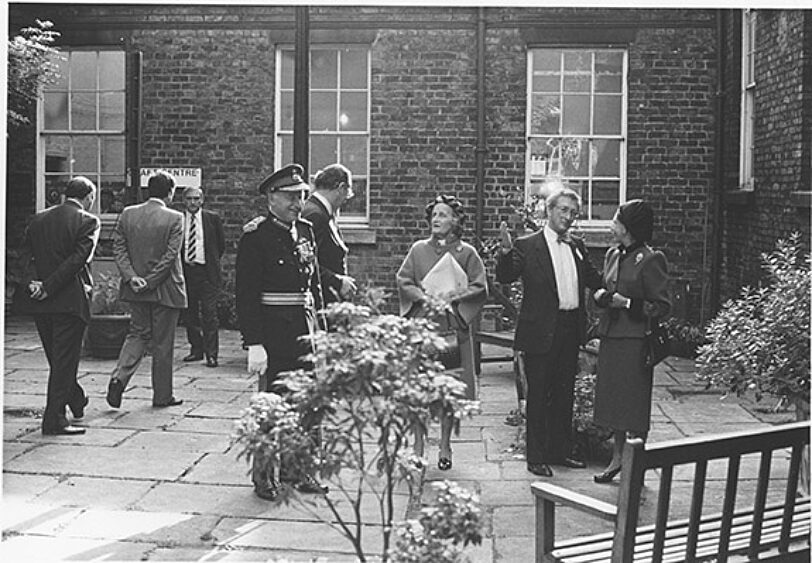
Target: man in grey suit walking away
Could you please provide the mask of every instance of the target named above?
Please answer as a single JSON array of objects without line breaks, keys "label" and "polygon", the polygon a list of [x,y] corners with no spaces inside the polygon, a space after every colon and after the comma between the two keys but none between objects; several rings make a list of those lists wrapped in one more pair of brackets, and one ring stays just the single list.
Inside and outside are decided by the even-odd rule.
[{"label": "man in grey suit walking away", "polygon": [[132,314],[129,331],[108,385],[107,402],[111,407],[120,408],[123,391],[140,364],[150,342],[152,346],[152,382],[154,407],[166,407],[183,404],[173,394],[173,358],[175,330],[181,310],[187,307],[187,298],[180,253],[183,240],[183,214],[168,207],[174,196],[176,179],[168,172],[158,171],[148,179],[149,200],[141,204],[125,208],[121,214],[115,229],[113,246],[116,262],[121,275],[120,298],[130,303]]}]

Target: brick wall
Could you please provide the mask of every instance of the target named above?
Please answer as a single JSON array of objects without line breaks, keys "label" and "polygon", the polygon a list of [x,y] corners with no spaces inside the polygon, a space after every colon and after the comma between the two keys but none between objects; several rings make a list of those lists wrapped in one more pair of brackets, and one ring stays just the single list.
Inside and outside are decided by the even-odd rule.
[{"label": "brick wall", "polygon": [[[654,243],[666,250],[677,282],[689,287],[687,314],[695,319],[703,305],[703,288],[707,288],[708,197],[713,179],[713,95],[715,87],[715,40],[712,13],[704,10],[486,9],[486,135],[483,235],[496,236],[499,222],[509,215],[505,192],[524,186],[527,29],[558,31],[571,25],[604,33],[617,27],[634,29],[629,47],[628,164],[628,196],[649,198],[658,212],[659,228]],[[264,207],[255,191],[257,182],[274,167],[274,43],[293,41],[293,9],[289,7],[165,6],[94,6],[52,7],[56,26],[78,37],[104,28],[143,53],[141,166],[202,166],[208,207],[222,215],[228,240],[225,271],[227,289],[233,287],[233,260],[241,225]],[[349,267],[362,283],[394,290],[394,274],[412,242],[428,234],[422,207],[439,191],[461,196],[474,218],[476,158],[476,8],[337,8],[322,6],[311,10],[311,29],[316,36],[325,30],[373,29],[370,177],[371,195],[371,227],[375,232],[376,244],[352,246]],[[604,249],[597,248],[594,257],[599,265]]]},{"label": "brick wall", "polygon": [[[810,50],[812,19],[808,11],[777,11],[761,10],[757,16],[757,36],[755,122],[754,192],[744,197],[738,194],[726,192],[723,226],[722,298],[737,296],[742,286],[755,284],[764,277],[759,254],[772,250],[777,239],[787,237],[793,230],[802,232],[809,248],[810,228],[809,207],[793,204],[792,191],[810,191],[810,96],[812,92],[812,62]],[[741,29],[741,16],[734,12],[728,17],[724,34],[727,54],[725,100],[725,126],[724,176],[726,190],[735,190],[739,184],[739,140]]]}]

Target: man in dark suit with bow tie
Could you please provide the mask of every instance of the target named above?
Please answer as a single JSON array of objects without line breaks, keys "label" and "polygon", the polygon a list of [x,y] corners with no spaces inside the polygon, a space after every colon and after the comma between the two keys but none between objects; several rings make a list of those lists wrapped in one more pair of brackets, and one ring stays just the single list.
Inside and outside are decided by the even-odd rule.
[{"label": "man in dark suit with bow tie", "polygon": [[202,190],[197,187],[188,187],[182,192],[185,206],[184,219],[184,241],[182,251],[184,276],[187,287],[188,307],[182,314],[188,340],[191,347],[190,354],[182,359],[187,362],[200,361],[205,357],[207,367],[217,367],[219,347],[217,310],[218,294],[221,282],[221,268],[220,261],[225,249],[225,237],[221,220],[217,214],[202,207],[204,198]]},{"label": "man in dark suit with bow tie", "polygon": [[601,286],[601,278],[590,262],[583,241],[567,233],[579,214],[580,198],[576,192],[567,188],[559,188],[546,198],[547,223],[542,229],[513,243],[506,224],[501,225],[501,249],[496,271],[497,281],[509,283],[521,278],[524,292],[515,334],[515,350],[524,353],[527,378],[527,467],[529,472],[542,476],[553,476],[551,464],[574,468],[585,468],[585,463],[572,457],[572,419],[574,386],[579,348],[586,339],[585,287],[596,289]]},{"label": "man in dark suit with bow tie", "polygon": [[97,187],[87,178],[78,176],[68,182],[65,192],[66,202],[40,212],[34,217],[26,232],[22,260],[27,285],[20,288],[15,298],[22,311],[32,313],[49,365],[46,408],[42,419],[42,433],[46,435],[72,435],[85,433],[85,429],[69,424],[66,415],[66,406],[70,408],[74,418],[82,418],[88,399],[77,380],[77,373],[83,336],[90,316],[89,300],[92,283],[89,267],[99,236],[100,220],[86,210],[92,207]]},{"label": "man in dark suit with bow tie", "polygon": [[340,234],[336,216],[342,205],[353,196],[351,172],[342,164],[331,164],[316,174],[313,182],[314,190],[306,202],[302,211],[302,217],[312,223],[315,234],[324,305],[347,299],[356,291],[355,279],[347,275],[346,259],[348,250]]}]

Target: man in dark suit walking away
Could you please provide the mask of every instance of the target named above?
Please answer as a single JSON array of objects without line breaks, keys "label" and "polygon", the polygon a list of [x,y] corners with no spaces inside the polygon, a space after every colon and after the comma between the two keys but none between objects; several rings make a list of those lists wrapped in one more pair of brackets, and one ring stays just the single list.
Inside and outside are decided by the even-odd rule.
[{"label": "man in dark suit walking away", "polygon": [[348,250],[343,240],[338,226],[337,215],[342,205],[353,196],[352,179],[350,171],[342,164],[331,164],[316,174],[314,180],[314,190],[303,207],[302,217],[312,223],[315,234],[324,305],[350,298],[356,290],[355,279],[347,275],[347,259]]},{"label": "man in dark suit walking away", "polygon": [[117,265],[121,274],[120,299],[130,302],[131,316],[129,331],[108,385],[107,403],[114,408],[120,407],[123,393],[146,353],[148,343],[152,344],[152,402],[154,407],[167,407],[183,404],[173,394],[173,359],[175,331],[181,309],[187,308],[187,297],[180,256],[183,238],[183,214],[168,207],[173,198],[175,190],[175,178],[166,171],[158,171],[148,179],[149,199],[143,203],[125,208],[120,215],[114,234],[113,247]]},{"label": "man in dark suit walking away", "polygon": [[527,470],[534,474],[549,477],[553,475],[550,464],[573,468],[584,468],[586,463],[572,457],[572,420],[575,378],[579,348],[586,339],[585,285],[595,290],[602,286],[601,277],[591,264],[583,241],[567,233],[580,211],[580,196],[569,188],[559,188],[546,198],[547,223],[543,228],[532,234],[512,242],[506,223],[501,224],[501,252],[497,262],[496,277],[501,283],[510,283],[521,277],[524,292],[515,334],[514,350],[524,352],[527,381]]},{"label": "man in dark suit walking away", "polygon": [[42,433],[46,435],[72,435],[85,433],[85,429],[69,424],[66,414],[66,406],[70,408],[75,419],[83,418],[88,399],[76,379],[83,336],[90,316],[89,301],[92,283],[89,267],[99,236],[100,220],[86,210],[91,207],[96,195],[96,186],[87,178],[78,176],[68,182],[65,192],[66,202],[40,212],[34,217],[26,232],[23,250],[23,266],[27,272],[25,280],[31,280],[18,293],[22,310],[32,313],[50,368],[48,381],[46,406],[42,421]]},{"label": "man in dark suit walking away", "polygon": [[188,307],[182,314],[188,340],[191,347],[190,354],[182,359],[187,362],[200,361],[205,357],[207,367],[217,367],[219,346],[217,308],[218,294],[221,282],[221,270],[220,261],[225,249],[225,238],[222,223],[219,216],[213,212],[202,208],[204,197],[202,190],[196,187],[187,187],[183,193],[185,208],[184,219],[183,270],[187,288]]}]

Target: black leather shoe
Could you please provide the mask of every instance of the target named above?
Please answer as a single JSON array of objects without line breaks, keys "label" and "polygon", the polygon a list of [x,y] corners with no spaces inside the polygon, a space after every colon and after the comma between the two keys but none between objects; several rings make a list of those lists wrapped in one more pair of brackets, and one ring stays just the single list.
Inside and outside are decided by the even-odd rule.
[{"label": "black leather shoe", "polygon": [[255,495],[264,500],[273,501],[277,499],[278,495],[278,490],[276,486],[271,484],[271,485],[260,486],[254,485],[254,491]]},{"label": "black leather shoe", "polygon": [[452,469],[452,461],[450,457],[444,457],[439,457],[437,466],[439,470],[446,471]]},{"label": "black leather shoe", "polygon": [[580,460],[572,458],[566,458],[558,464],[568,468],[577,469],[583,469],[587,467],[586,463]]},{"label": "black leather shoe", "polygon": [[527,470],[532,473],[539,476],[546,477],[553,477],[553,472],[549,465],[544,463],[536,464],[529,463],[527,466]]},{"label": "black leather shoe", "polygon": [[161,408],[181,405],[183,402],[183,400],[177,399],[173,396],[168,402],[161,404],[153,404],[154,409],[155,408]]},{"label": "black leather shoe", "polygon": [[199,361],[203,360],[203,354],[198,354],[190,353],[182,359],[182,361],[187,362]]},{"label": "black leather shoe", "polygon": [[219,364],[217,358],[213,357],[208,357],[206,360],[206,367],[212,368],[216,368]]},{"label": "black leather shoe", "polygon": [[52,428],[48,428],[44,427],[42,430],[42,435],[78,435],[85,434],[86,430],[85,428],[69,425],[60,427]]},{"label": "black leather shoe", "polygon": [[329,491],[329,487],[319,484],[312,476],[308,476],[294,484],[294,486],[299,492],[307,494],[327,494]]},{"label": "black leather shoe", "polygon": [[76,420],[84,418],[85,411],[85,407],[89,404],[89,399],[86,395],[80,406],[75,406],[69,405],[70,410],[73,415],[74,420]]},{"label": "black leather shoe", "polygon": [[117,379],[111,379],[109,383],[106,399],[109,405],[114,408],[119,408],[121,405],[122,397],[124,390],[123,384]]},{"label": "black leather shoe", "polygon": [[611,470],[607,470],[599,474],[593,476],[595,483],[603,484],[611,482],[615,477],[621,471],[621,467],[619,466]]}]

